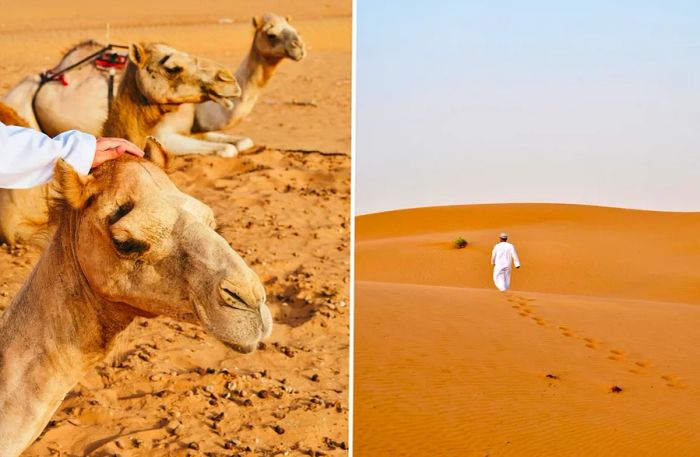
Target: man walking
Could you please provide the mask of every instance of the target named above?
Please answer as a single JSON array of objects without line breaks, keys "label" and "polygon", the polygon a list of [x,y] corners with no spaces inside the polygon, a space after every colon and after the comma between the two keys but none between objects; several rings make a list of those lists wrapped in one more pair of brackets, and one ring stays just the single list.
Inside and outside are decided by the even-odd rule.
[{"label": "man walking", "polygon": [[493,279],[496,286],[499,290],[503,292],[508,290],[510,286],[512,264],[514,264],[516,269],[521,267],[517,254],[513,245],[507,241],[508,237],[508,233],[500,233],[500,242],[495,245],[492,252],[491,262],[494,267],[493,274]]}]

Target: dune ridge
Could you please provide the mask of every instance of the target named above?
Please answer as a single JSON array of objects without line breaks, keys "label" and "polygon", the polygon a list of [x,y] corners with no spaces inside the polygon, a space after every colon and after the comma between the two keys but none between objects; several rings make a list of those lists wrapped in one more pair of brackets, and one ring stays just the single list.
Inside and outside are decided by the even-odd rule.
[{"label": "dune ridge", "polygon": [[[368,215],[357,218],[357,279],[491,288],[490,252],[500,231],[509,231],[523,263],[523,268],[514,274],[513,283],[516,289],[575,295],[591,295],[684,303],[700,303],[700,269],[690,267],[700,264],[700,213],[671,213],[573,205],[535,204],[507,204],[503,205],[477,205],[424,208]],[[451,241],[458,236],[464,236],[471,244],[464,250],[452,250]]]}]

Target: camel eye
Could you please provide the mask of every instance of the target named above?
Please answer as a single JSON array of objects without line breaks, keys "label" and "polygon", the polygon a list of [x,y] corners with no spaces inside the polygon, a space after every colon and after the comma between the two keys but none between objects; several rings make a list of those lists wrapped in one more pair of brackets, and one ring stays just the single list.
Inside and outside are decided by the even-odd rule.
[{"label": "camel eye", "polygon": [[274,34],[270,33],[268,33],[267,36],[268,40],[272,43],[274,43],[278,40],[278,36]]},{"label": "camel eye", "polygon": [[134,202],[128,202],[121,205],[111,214],[109,216],[107,221],[109,225],[113,225],[125,216],[132,210],[134,206]]},{"label": "camel eye", "polygon": [[121,254],[126,255],[137,254],[141,254],[145,252],[150,248],[149,244],[145,242],[132,239],[128,239],[124,241],[121,241],[113,238],[112,241],[115,247]]},{"label": "camel eye", "polygon": [[179,66],[174,66],[176,67],[169,67],[171,68],[166,67],[167,74],[174,75],[181,73],[183,70],[183,68]]}]

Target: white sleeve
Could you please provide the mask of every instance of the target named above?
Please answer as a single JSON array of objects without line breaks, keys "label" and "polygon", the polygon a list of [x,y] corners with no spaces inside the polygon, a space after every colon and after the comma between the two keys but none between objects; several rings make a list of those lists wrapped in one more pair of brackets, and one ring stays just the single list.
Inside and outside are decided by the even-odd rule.
[{"label": "white sleeve", "polygon": [[493,250],[492,248],[491,261],[491,265],[495,265],[496,253],[496,246],[494,246]]},{"label": "white sleeve", "polygon": [[43,133],[32,129],[21,127],[7,126],[0,122],[0,188],[29,188],[48,182],[52,178],[55,162],[60,158],[66,160],[78,173],[87,174],[94,159],[96,140],[94,136],[81,132],[73,130],[58,135],[52,139]]},{"label": "white sleeve", "polygon": [[511,247],[514,264],[516,268],[520,267],[520,262],[515,249],[514,247],[515,246]]}]

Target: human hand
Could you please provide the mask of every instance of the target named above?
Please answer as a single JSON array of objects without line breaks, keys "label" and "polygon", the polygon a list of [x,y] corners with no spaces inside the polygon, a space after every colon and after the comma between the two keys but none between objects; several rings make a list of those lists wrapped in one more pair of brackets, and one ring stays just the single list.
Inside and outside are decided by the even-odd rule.
[{"label": "human hand", "polygon": [[109,160],[115,159],[126,153],[128,153],[138,157],[143,157],[144,153],[142,150],[132,143],[126,140],[119,138],[114,138],[102,137],[96,139],[95,154],[91,168],[94,168]]}]

